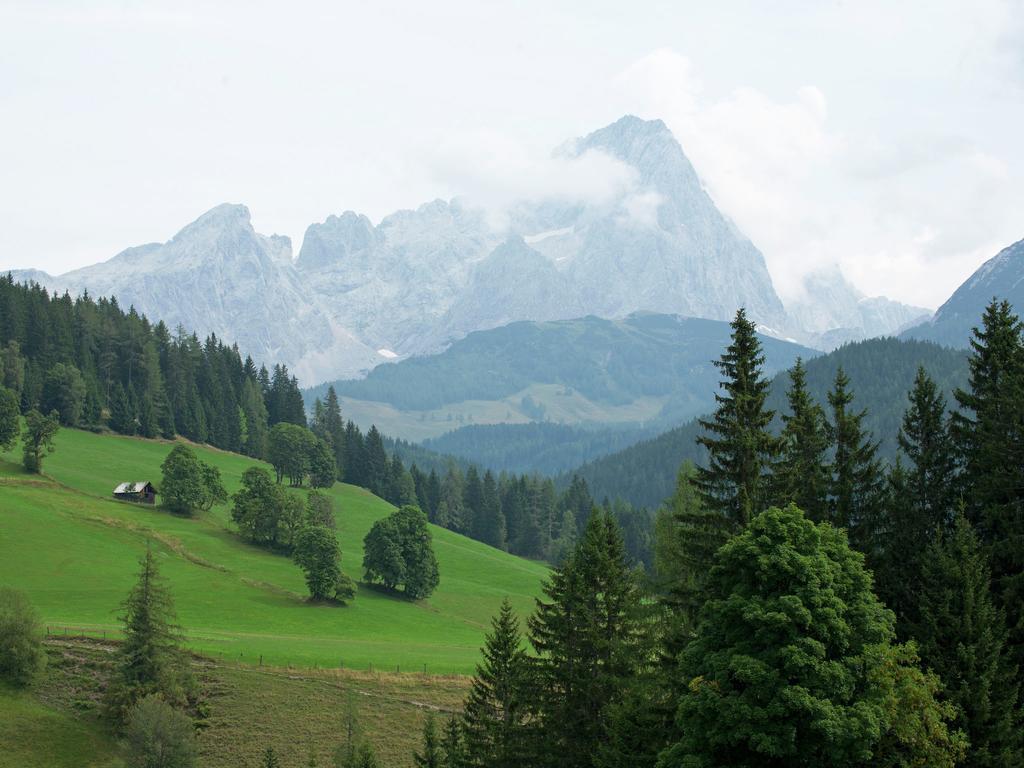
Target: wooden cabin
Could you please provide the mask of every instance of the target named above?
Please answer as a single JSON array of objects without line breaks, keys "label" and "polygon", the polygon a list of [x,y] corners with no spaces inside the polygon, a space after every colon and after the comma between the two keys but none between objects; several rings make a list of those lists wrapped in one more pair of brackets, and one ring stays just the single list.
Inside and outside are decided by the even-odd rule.
[{"label": "wooden cabin", "polygon": [[125,482],[118,485],[113,492],[113,496],[117,499],[139,503],[155,504],[157,491],[150,481],[139,481],[137,482]]}]

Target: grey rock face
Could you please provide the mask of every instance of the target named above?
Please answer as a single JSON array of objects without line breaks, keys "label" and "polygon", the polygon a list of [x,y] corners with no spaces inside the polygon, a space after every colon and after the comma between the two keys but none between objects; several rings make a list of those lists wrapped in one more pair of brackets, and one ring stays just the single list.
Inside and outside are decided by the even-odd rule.
[{"label": "grey rock face", "polygon": [[1018,315],[1024,312],[1024,239],[1004,249],[984,264],[952,294],[929,321],[911,328],[903,334],[908,337],[934,341],[951,347],[968,348],[973,328],[980,325],[983,311],[993,298],[1010,301]]},{"label": "grey rock face", "polygon": [[34,279],[53,290],[116,296],[122,307],[134,306],[152,319],[165,321],[173,331],[178,325],[203,334],[213,333],[264,363],[284,362],[305,380],[316,379],[340,361],[353,373],[368,370],[384,358],[337,326],[315,301],[292,264],[290,240],[286,237],[259,235],[252,226],[246,206],[225,204],[212,209],[163,244],[151,244],[127,249],[106,262],[58,276],[18,275],[21,279]]},{"label": "grey rock face", "polygon": [[881,299],[864,299],[841,279],[814,284],[814,302],[787,311],[776,294],[762,254],[717,208],[665,123],[629,116],[559,149],[556,156],[571,162],[596,153],[625,173],[626,186],[600,202],[551,197],[517,202],[508,213],[508,225],[496,227],[484,212],[461,200],[437,201],[389,215],[376,226],[365,216],[349,211],[307,228],[298,258],[293,260],[289,238],[257,234],[243,205],[219,205],[180,231],[170,242],[132,247],[106,262],[56,277],[33,271],[19,274],[54,289],[114,296],[152,318],[231,341],[262,363],[284,362],[308,383],[359,375],[392,358],[438,351],[469,333],[521,320],[561,320],[593,315],[614,319],[645,311],[727,321],[741,305],[766,333],[820,345],[894,331],[920,311]]},{"label": "grey rock face", "polygon": [[676,140],[662,122],[627,117],[560,150],[568,158],[598,151],[634,169],[635,184],[622,199],[599,205],[560,200],[522,201],[511,213],[508,232],[492,228],[483,214],[459,200],[435,202],[387,217],[372,232],[365,219],[349,212],[308,229],[296,266],[333,318],[375,348],[387,348],[403,355],[436,351],[468,333],[519,320],[557,320],[592,314],[615,319],[642,310],[728,320],[741,305],[765,327],[784,331],[788,323],[783,305],[775,293],[762,254],[716,208]]},{"label": "grey rock face", "polygon": [[867,297],[847,281],[838,267],[833,266],[808,275],[804,281],[804,299],[790,303],[787,307],[790,316],[800,331],[797,338],[819,349],[830,350],[848,342],[897,334],[905,328],[923,321],[931,316],[930,310],[903,304],[884,297]]}]

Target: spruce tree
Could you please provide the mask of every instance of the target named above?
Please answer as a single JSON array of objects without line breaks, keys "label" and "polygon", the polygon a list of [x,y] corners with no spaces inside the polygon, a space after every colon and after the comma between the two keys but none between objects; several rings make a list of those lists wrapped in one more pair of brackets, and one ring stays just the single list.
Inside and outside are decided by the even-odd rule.
[{"label": "spruce tree", "polygon": [[441,743],[433,713],[428,713],[424,724],[422,752],[414,752],[414,764],[419,768],[443,768],[443,755]]},{"label": "spruce tree", "polygon": [[690,638],[695,627],[706,593],[706,581],[717,551],[729,538],[728,521],[719,513],[707,510],[693,482],[697,469],[687,461],[681,467],[677,477],[676,490],[660,512],[656,522],[655,578],[663,604],[667,607],[669,625],[665,642],[668,655],[673,660]]},{"label": "spruce tree", "polygon": [[365,474],[363,478],[364,486],[373,493],[380,496],[384,493],[388,477],[389,464],[381,435],[375,426],[371,426],[365,437],[365,460],[364,468]]},{"label": "spruce tree", "polygon": [[849,388],[849,379],[840,367],[835,378],[833,390],[828,393],[828,401],[832,411],[832,420],[828,427],[834,450],[834,456],[831,468],[831,483],[829,505],[829,520],[834,526],[848,529],[851,545],[868,556],[869,565],[876,563],[881,511],[884,495],[884,477],[877,457],[878,443],[873,442],[862,426],[867,411],[855,412],[849,409],[855,396]]},{"label": "spruce tree", "polygon": [[955,447],[950,432],[945,398],[924,368],[920,367],[909,395],[910,406],[905,413],[898,436],[898,443],[903,454],[908,459],[909,490],[921,531],[927,540],[949,525],[955,510],[955,498],[954,486],[956,467]]},{"label": "spruce tree", "polygon": [[147,545],[145,554],[140,561],[140,569],[137,581],[122,606],[124,631],[124,641],[118,648],[117,673],[108,691],[107,712],[115,720],[122,721],[132,704],[148,694],[161,694],[169,703],[181,702],[185,698],[190,680],[180,649],[181,631],[176,624],[173,599],[165,580],[160,573],[152,547]]},{"label": "spruce tree", "polygon": [[135,413],[128,394],[118,382],[113,391],[110,410],[110,428],[121,434],[130,435],[135,434],[137,425]]},{"label": "spruce tree", "polygon": [[464,768],[467,756],[465,751],[461,724],[456,715],[452,713],[446,722],[442,740],[443,768]]},{"label": "spruce tree", "polygon": [[918,643],[922,661],[939,675],[944,684],[946,697],[958,707],[957,726],[966,732],[969,742],[967,764],[979,768],[1007,768],[1024,765],[1019,693],[1016,671],[1006,648],[1007,632],[1003,614],[995,605],[990,592],[988,567],[980,542],[966,519],[959,514],[950,532],[940,536],[923,551],[917,620],[910,631]]},{"label": "spruce tree", "polygon": [[281,763],[277,756],[276,752],[271,745],[265,749],[261,763],[261,768],[281,768]]},{"label": "spruce tree", "polygon": [[768,429],[775,413],[764,407],[770,384],[762,372],[764,358],[754,322],[748,320],[744,309],[740,309],[732,323],[731,343],[715,365],[724,376],[720,385],[725,394],[715,394],[717,408],[711,419],[698,422],[705,432],[697,441],[708,450],[708,465],[698,470],[697,483],[707,509],[721,513],[736,527],[743,528],[766,504],[769,498],[767,470],[779,451],[779,442]]},{"label": "spruce tree", "polygon": [[477,665],[476,674],[464,708],[463,733],[467,768],[517,768],[530,763],[527,728],[528,724],[529,661],[523,649],[518,620],[507,598],[502,603],[499,613],[492,621],[492,628],[485,638],[482,663]]},{"label": "spruce tree", "polygon": [[326,400],[324,404],[324,426],[335,457],[337,468],[337,476],[343,479],[345,468],[344,464],[345,454],[345,424],[343,420],[337,395],[334,386],[330,385],[328,389]]},{"label": "spruce tree", "polygon": [[542,588],[546,599],[538,600],[536,611],[528,622],[530,642],[537,651],[534,707],[538,729],[534,747],[535,765],[549,765],[561,768],[581,768],[592,765],[594,750],[606,740],[607,707],[617,700],[626,682],[634,676],[647,655],[643,652],[644,603],[635,573],[628,566],[622,538],[614,519],[605,512],[594,512],[579,543],[563,565],[555,570]]},{"label": "spruce tree", "polygon": [[790,413],[782,415],[781,453],[773,468],[773,496],[777,503],[784,505],[794,502],[811,520],[824,521],[828,515],[829,474],[827,456],[829,441],[824,411],[813,399],[807,387],[806,370],[799,357],[789,373],[790,383],[787,398]]},{"label": "spruce tree", "polygon": [[992,573],[994,594],[1005,611],[1018,675],[1024,670],[1024,504],[1024,347],[1021,324],[1008,302],[992,301],[983,315],[981,328],[974,330],[971,346],[968,389],[954,392],[961,410],[953,416],[953,431],[962,468],[962,486],[967,515],[985,546]]},{"label": "spruce tree", "polygon": [[505,523],[496,482],[492,472],[487,470],[480,485],[480,507],[474,511],[472,538],[496,548],[502,549],[505,545]]},{"label": "spruce tree", "polygon": [[887,512],[880,524],[880,552],[876,570],[878,593],[896,613],[901,636],[905,636],[907,624],[918,620],[917,596],[920,586],[922,560],[929,545],[948,526],[954,512],[956,457],[947,419],[945,399],[922,367],[918,370],[898,437],[901,454],[888,476],[888,500],[885,506]]}]

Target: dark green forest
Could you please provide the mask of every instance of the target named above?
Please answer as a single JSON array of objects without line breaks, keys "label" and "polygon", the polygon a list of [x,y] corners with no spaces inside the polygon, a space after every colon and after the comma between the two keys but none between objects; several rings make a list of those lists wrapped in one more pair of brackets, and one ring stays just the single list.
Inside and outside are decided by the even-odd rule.
[{"label": "dark green forest", "polygon": [[551,474],[566,473],[593,459],[628,447],[658,432],[658,428],[599,427],[593,428],[545,422],[532,422],[521,424],[470,425],[424,441],[423,447],[441,454],[472,458],[480,464],[496,471],[502,471]]},{"label": "dark green forest", "polygon": [[[671,396],[659,421],[679,421],[707,410],[713,403],[714,371],[709,362],[729,337],[726,322],[651,313],[637,313],[619,321],[593,317],[551,322],[517,322],[495,329],[471,333],[439,354],[413,358],[377,367],[365,379],[337,381],[332,385],[340,396],[388,403],[402,410],[427,410],[467,400],[500,400],[537,383],[554,384],[576,391],[595,402],[622,405],[644,396]],[[765,337],[763,341],[771,371],[787,369],[798,355],[811,356],[817,352],[795,344]],[[307,400],[326,397],[327,384],[308,390]]]},{"label": "dark green forest", "polygon": [[1015,767],[1024,764],[1020,694],[1024,656],[1024,462],[1024,398],[1024,341],[1021,324],[1006,304],[993,303],[976,332],[965,385],[953,391],[953,411],[941,385],[919,366],[896,429],[897,459],[883,464],[865,411],[853,405],[851,378],[838,366],[822,402],[815,399],[803,364],[790,371],[781,412],[770,409],[771,385],[753,323],[738,313],[730,343],[716,364],[722,378],[717,410],[697,424],[706,460],[679,469],[675,490],[658,515],[654,573],[647,579],[629,565],[620,530],[608,512],[592,510],[581,538],[547,580],[543,596],[523,623],[505,602],[494,619],[463,713],[450,718],[441,740],[430,720],[416,764],[477,767],[682,768],[825,766]]},{"label": "dark green forest", "polygon": [[[805,361],[808,391],[822,404],[840,366],[849,377],[855,407],[867,410],[864,425],[880,442],[879,457],[887,461],[894,459],[897,451],[897,432],[918,367],[922,365],[946,396],[952,407],[957,407],[951,392],[966,384],[968,374],[967,353],[927,342],[884,338],[848,344],[828,354]],[[634,505],[654,508],[671,495],[679,465],[687,460],[700,464],[706,461],[706,451],[697,441],[701,430],[697,419],[612,454],[590,461],[557,479],[561,488],[575,475],[582,477],[597,498],[621,498]],[[779,373],[772,380],[767,400],[767,406],[777,414],[783,412],[788,384],[788,373]],[[781,430],[782,420],[777,415],[772,422],[773,431]]]}]

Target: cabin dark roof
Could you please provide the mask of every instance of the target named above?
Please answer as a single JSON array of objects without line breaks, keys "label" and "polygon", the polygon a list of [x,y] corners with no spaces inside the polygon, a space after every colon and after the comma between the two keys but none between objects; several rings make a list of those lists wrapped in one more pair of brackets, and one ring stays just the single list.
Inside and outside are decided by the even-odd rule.
[{"label": "cabin dark roof", "polygon": [[115,494],[124,494],[141,493],[145,491],[147,487],[151,485],[149,481],[138,481],[136,482],[125,482],[118,485],[113,492]]}]

